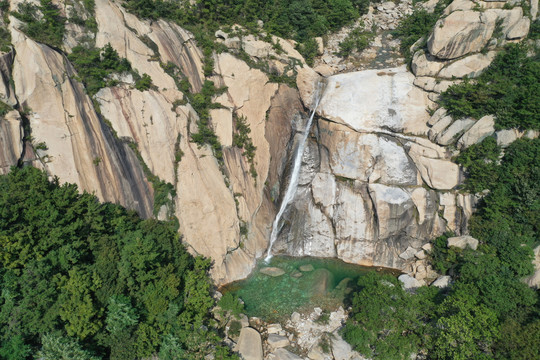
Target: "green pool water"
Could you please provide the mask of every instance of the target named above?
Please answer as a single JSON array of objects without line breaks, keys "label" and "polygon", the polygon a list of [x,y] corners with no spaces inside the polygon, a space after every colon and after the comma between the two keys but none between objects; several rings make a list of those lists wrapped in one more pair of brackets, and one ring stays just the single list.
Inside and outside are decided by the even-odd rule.
[{"label": "green pool water", "polygon": [[[294,312],[311,312],[315,306],[331,311],[350,301],[351,292],[357,282],[358,277],[375,268],[368,268],[346,263],[336,259],[306,258],[297,258],[277,256],[271,259],[269,263],[259,262],[250,276],[246,279],[229,284],[220,289],[223,293],[232,292],[244,301],[246,311],[248,316],[256,316],[268,321],[278,321],[287,318]],[[284,274],[274,277],[260,272],[269,266],[284,270]],[[313,269],[309,271],[301,271],[300,267],[310,264]]]}]

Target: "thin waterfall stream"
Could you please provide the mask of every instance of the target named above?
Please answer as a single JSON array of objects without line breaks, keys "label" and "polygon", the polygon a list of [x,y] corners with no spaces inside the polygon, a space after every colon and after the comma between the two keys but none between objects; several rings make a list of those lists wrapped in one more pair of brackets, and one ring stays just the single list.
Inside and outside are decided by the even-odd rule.
[{"label": "thin waterfall stream", "polygon": [[274,243],[277,238],[280,228],[279,229],[280,222],[285,211],[290,202],[292,201],[296,193],[303,155],[306,143],[317,108],[324,92],[324,88],[326,84],[323,79],[317,83],[317,87],[314,95],[315,103],[309,118],[302,137],[299,143],[294,159],[293,168],[288,186],[277,215],[276,216],[273,223],[269,246],[267,252],[265,259],[265,262],[269,262],[272,257],[271,249]]}]

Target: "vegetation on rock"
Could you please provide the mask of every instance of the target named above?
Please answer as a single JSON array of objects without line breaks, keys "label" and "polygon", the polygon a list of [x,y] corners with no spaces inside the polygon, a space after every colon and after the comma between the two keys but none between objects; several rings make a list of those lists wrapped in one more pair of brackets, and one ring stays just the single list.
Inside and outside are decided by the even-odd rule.
[{"label": "vegetation on rock", "polygon": [[446,108],[450,114],[457,118],[462,117],[472,117],[478,119],[485,115],[492,114],[496,116],[496,128],[501,129],[514,127],[524,129],[540,129],[540,53],[534,50],[534,55],[529,56],[529,47],[525,44],[508,44],[504,51],[500,52],[489,67],[474,81],[466,81],[460,84],[454,85],[441,94],[440,104]]},{"label": "vegetation on rock", "polygon": [[13,16],[26,23],[22,30],[30,37],[35,40],[56,47],[61,47],[65,31],[65,26],[66,18],[62,16],[59,8],[50,0],[40,0],[39,6],[27,2],[19,3],[18,12],[13,12]]}]

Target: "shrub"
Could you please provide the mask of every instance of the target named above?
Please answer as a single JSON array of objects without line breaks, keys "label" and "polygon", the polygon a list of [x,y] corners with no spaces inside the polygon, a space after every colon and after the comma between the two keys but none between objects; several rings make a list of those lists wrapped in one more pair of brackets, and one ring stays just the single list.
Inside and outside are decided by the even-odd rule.
[{"label": "shrub", "polygon": [[135,82],[135,88],[140,91],[144,91],[149,90],[152,86],[152,80],[150,76],[148,74],[144,73],[142,77]]},{"label": "shrub", "polygon": [[[30,37],[35,40],[52,46],[61,47],[65,31],[65,17],[61,16],[59,8],[50,0],[40,0],[40,6],[24,2],[19,4],[18,11],[13,13],[14,16],[26,23],[22,30]],[[43,16],[39,17],[38,11]]]}]

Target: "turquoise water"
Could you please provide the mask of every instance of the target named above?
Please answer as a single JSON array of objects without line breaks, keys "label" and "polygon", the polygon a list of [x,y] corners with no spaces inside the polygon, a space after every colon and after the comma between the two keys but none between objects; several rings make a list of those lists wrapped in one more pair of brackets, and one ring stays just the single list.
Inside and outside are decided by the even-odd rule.
[{"label": "turquoise water", "polygon": [[[345,263],[336,259],[306,258],[297,258],[277,256],[271,259],[269,263],[260,262],[250,276],[246,279],[229,284],[221,289],[222,293],[232,292],[244,301],[247,315],[259,317],[267,321],[277,321],[288,317],[294,312],[311,312],[315,306],[331,311],[336,309],[349,300],[351,291],[360,276],[373,269]],[[262,268],[273,267],[281,269],[286,273],[275,277],[260,272]],[[300,271],[300,267],[304,265],[312,265],[313,271]]]}]

